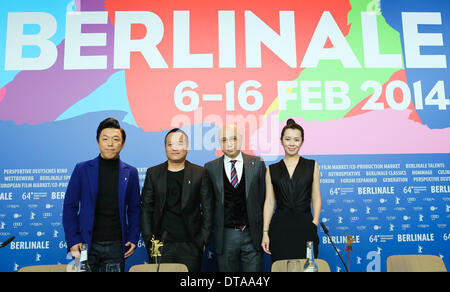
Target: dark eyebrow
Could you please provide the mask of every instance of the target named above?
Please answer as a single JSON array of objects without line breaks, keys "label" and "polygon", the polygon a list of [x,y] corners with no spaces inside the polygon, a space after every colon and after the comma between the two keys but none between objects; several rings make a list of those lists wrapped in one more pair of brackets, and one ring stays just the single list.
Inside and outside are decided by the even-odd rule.
[{"label": "dark eyebrow", "polygon": [[103,137],[110,138],[108,137],[115,138],[120,138],[120,136],[118,135],[112,135],[112,136],[105,134],[103,134],[99,137]]}]

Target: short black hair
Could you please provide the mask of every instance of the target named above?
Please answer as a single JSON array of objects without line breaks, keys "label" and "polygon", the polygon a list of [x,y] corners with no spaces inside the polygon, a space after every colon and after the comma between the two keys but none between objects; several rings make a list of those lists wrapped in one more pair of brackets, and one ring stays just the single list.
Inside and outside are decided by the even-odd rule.
[{"label": "short black hair", "polygon": [[112,128],[121,130],[122,138],[123,144],[126,140],[126,133],[124,129],[122,129],[118,120],[114,118],[110,117],[108,118],[107,118],[100,123],[97,129],[97,133],[96,138],[98,143],[99,142],[99,138],[102,131],[107,128]]},{"label": "short black hair", "polygon": [[186,143],[189,144],[189,139],[187,135],[184,131],[179,128],[175,128],[171,130],[166,134],[164,141],[164,145],[168,144],[167,143],[167,138],[169,135],[169,134],[177,132],[181,132],[186,138]]}]

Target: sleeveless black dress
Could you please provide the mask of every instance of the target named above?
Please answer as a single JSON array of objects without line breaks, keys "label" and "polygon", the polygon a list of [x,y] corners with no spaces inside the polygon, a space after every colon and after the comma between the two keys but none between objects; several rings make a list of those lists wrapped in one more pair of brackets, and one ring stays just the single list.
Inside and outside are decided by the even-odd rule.
[{"label": "sleeveless black dress", "polygon": [[288,170],[283,160],[275,164],[270,165],[269,168],[276,201],[276,209],[271,221],[269,232],[271,257],[273,262],[284,259],[293,259],[306,258],[306,241],[314,241],[314,257],[316,258],[318,254],[319,239],[317,233],[317,226],[312,222],[313,218],[311,211],[311,195],[315,161],[300,157],[299,161],[293,174],[292,179],[290,179]]}]

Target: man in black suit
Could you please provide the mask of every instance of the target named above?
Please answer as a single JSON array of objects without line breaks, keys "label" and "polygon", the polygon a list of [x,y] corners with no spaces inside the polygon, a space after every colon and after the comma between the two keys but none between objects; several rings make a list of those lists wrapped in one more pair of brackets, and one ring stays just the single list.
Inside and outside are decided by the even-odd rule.
[{"label": "man in black suit", "polygon": [[188,149],[188,137],[181,129],[173,129],[165,136],[165,149],[168,161],[147,170],[145,181],[141,196],[141,224],[142,236],[148,251],[151,247],[151,240],[154,235],[157,240],[162,240],[164,245],[161,252],[162,256],[161,263],[180,263],[185,264],[190,272],[200,272],[202,254],[211,237],[213,209],[212,202],[212,197],[208,192],[210,183],[204,168],[191,163],[186,160]]},{"label": "man in black suit", "polygon": [[205,168],[211,180],[214,197],[214,226],[215,246],[220,272],[239,272],[241,265],[244,272],[261,272],[263,268],[263,256],[260,244],[262,237],[263,208],[265,197],[265,176],[266,170],[265,163],[258,157],[247,155],[241,152],[242,137],[236,125],[226,126],[219,131],[219,140],[224,156],[206,164]]}]

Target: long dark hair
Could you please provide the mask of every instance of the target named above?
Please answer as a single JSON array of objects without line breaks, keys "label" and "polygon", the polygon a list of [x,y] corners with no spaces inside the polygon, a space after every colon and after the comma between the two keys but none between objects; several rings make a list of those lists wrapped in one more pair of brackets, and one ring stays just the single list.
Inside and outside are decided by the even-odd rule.
[{"label": "long dark hair", "polygon": [[285,131],[288,129],[295,129],[300,131],[301,133],[301,137],[303,142],[304,140],[304,129],[292,119],[291,118],[287,120],[286,124],[283,128],[281,132],[281,136],[280,138],[282,141]]}]

